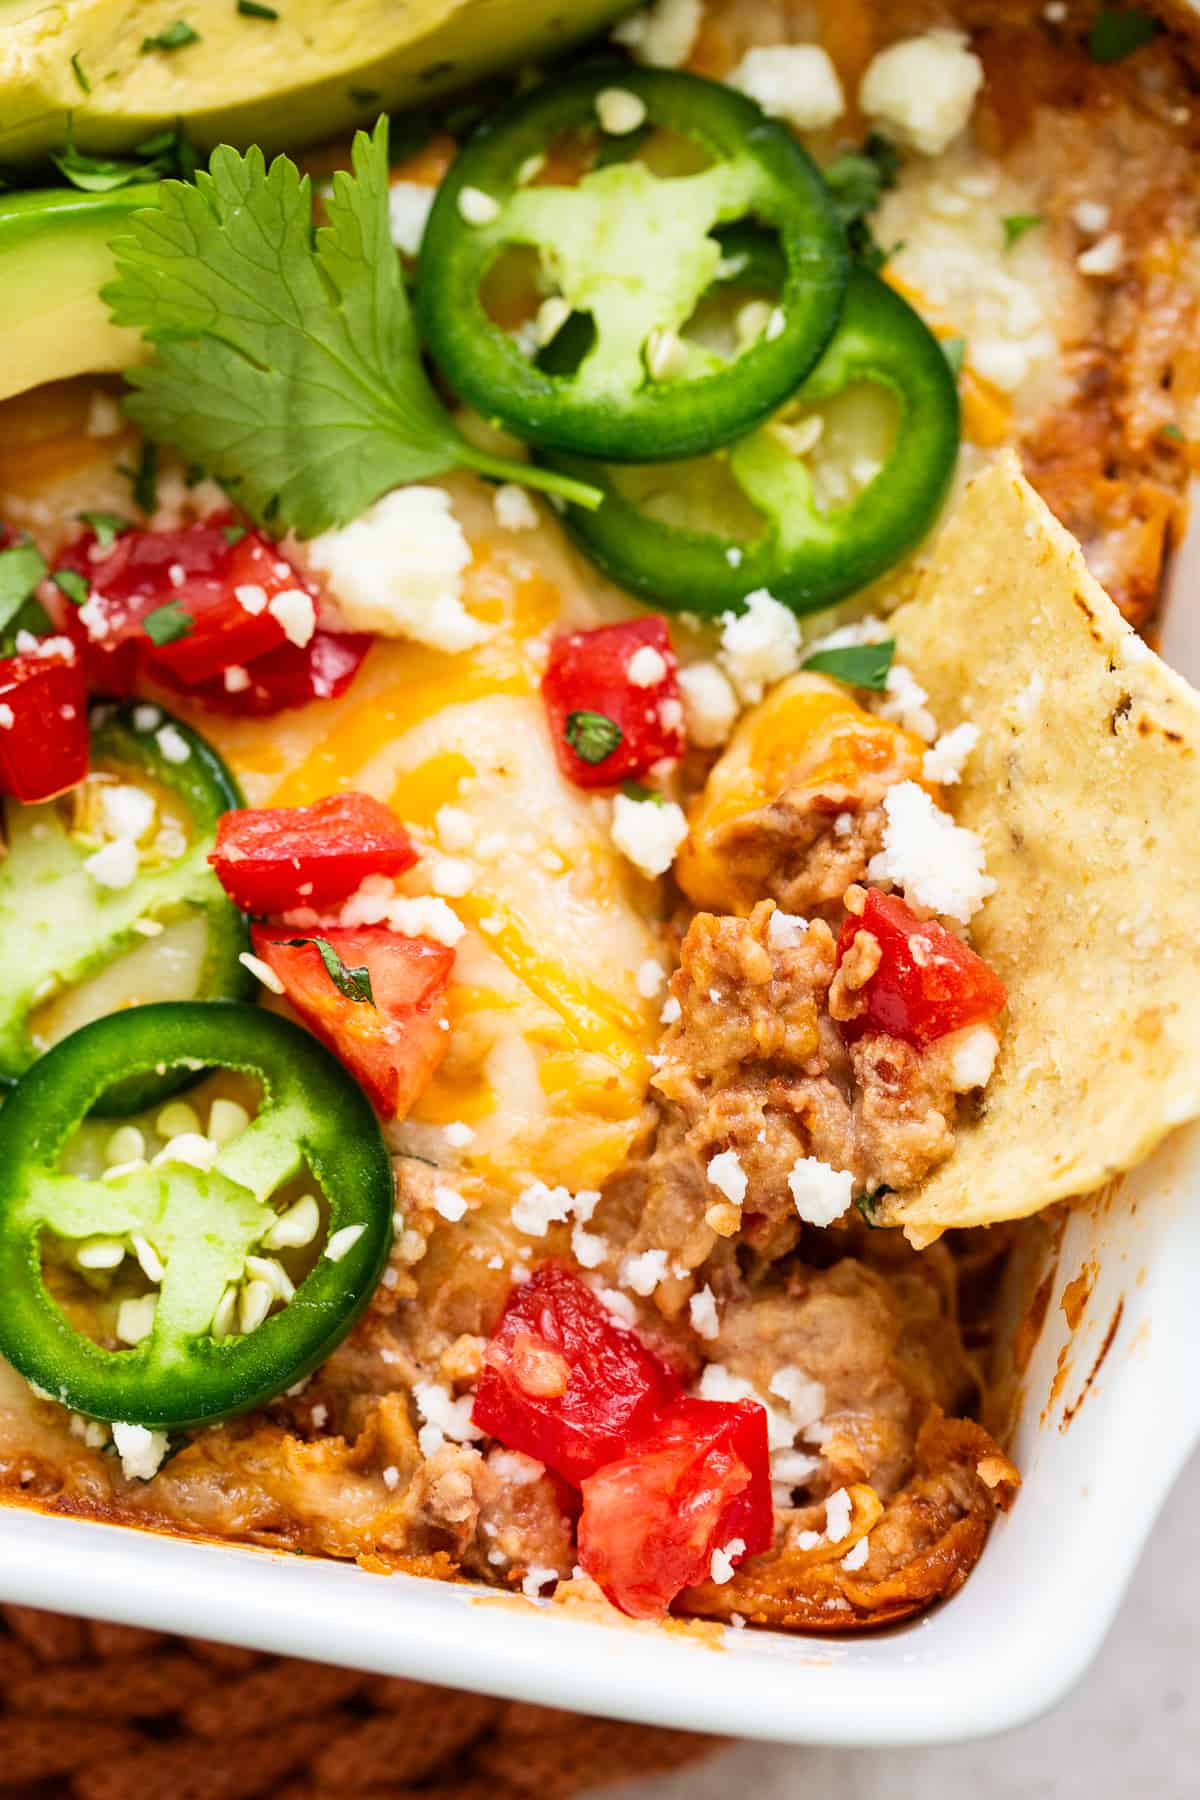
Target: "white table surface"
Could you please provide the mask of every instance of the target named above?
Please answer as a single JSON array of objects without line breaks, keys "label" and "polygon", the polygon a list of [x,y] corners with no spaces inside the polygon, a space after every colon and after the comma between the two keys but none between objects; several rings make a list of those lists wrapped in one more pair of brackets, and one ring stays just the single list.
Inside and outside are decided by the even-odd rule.
[{"label": "white table surface", "polygon": [[880,1800],[1140,1800],[1195,1800],[1200,1793],[1200,1460],[1198,1456],[1181,1479],[1161,1516],[1107,1645],[1080,1686],[1054,1713],[1020,1730],[974,1744],[930,1750],[848,1751],[743,1745],[700,1768],[661,1780],[606,1790],[613,1800]]}]

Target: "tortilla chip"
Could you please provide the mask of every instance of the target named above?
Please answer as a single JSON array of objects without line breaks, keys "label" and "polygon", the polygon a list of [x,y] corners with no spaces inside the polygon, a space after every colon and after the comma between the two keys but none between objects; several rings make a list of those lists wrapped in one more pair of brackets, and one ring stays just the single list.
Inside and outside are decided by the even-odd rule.
[{"label": "tortilla chip", "polygon": [[1006,456],[973,482],[936,544],[916,598],[894,615],[897,657],[914,670],[944,731],[965,718],[979,726],[980,739],[951,798],[956,821],[980,833],[997,888],[973,922],[973,945],[1006,982],[1009,996],[1001,1053],[978,1117],[960,1125],[953,1155],[921,1183],[886,1200],[880,1216],[924,1245],[945,1229],[1020,1218],[1064,1197],[1091,1191],[1144,1158],[1170,1130],[1200,1114],[1200,697],[1134,634],[1086,568],[1081,551]]}]

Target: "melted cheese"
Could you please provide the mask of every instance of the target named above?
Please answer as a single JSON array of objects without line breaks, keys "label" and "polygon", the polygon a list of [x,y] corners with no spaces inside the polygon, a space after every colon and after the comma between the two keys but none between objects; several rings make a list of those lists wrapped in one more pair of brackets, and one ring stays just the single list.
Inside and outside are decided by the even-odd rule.
[{"label": "melted cheese", "polygon": [[[653,1006],[637,992],[635,970],[658,947],[656,930],[637,904],[635,884],[608,838],[607,803],[576,790],[559,773],[538,690],[548,627],[595,623],[600,616],[550,524],[507,543],[471,482],[451,484],[476,557],[464,585],[467,608],[494,627],[493,635],[471,651],[453,656],[404,641],[377,641],[346,696],[267,720],[198,720],[232,762],[252,799],[259,804],[302,804],[344,786],[365,790],[388,802],[422,842],[422,860],[401,885],[409,894],[435,893],[448,855],[459,877],[444,896],[469,929],[459,947],[451,993],[449,1043],[443,1065],[396,1138],[399,1147],[437,1155],[440,1126],[460,1119],[476,1130],[467,1161],[471,1170],[510,1192],[535,1179],[593,1186],[622,1160],[636,1128],[657,1028]],[[438,842],[437,815],[452,806],[458,827],[453,844]]]},{"label": "melted cheese", "polygon": [[762,703],[744,717],[725,752],[712,769],[690,819],[689,836],[676,861],[676,877],[693,903],[720,911],[746,912],[761,891],[755,882],[748,891],[727,837],[728,828],[749,819],[786,792],[802,812],[807,800],[822,796],[821,810],[828,812],[830,799],[856,795],[864,783],[884,777],[921,781],[925,744],[913,734],[862,709],[845,687],[818,675],[801,673],[777,685]]}]

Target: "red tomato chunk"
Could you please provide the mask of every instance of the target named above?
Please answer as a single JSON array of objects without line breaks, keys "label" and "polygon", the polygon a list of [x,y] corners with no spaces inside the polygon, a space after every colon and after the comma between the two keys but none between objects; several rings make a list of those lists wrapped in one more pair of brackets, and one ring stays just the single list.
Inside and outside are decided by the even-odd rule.
[{"label": "red tomato chunk", "polygon": [[[315,624],[316,593],[267,538],[220,518],[165,531],[126,530],[104,553],[97,553],[95,536],[88,532],[65,550],[57,566],[83,576],[91,590],[83,609],[70,608],[64,622],[82,654],[89,689],[126,697],[144,677],[233,713],[268,713],[342,691],[358,667],[369,643],[361,635],[326,633]],[[172,608],[167,641],[157,641],[151,615]]]},{"label": "red tomato chunk", "polygon": [[83,672],[77,657],[63,651],[28,652],[0,659],[0,789],[26,804],[47,800],[76,786],[87,775],[89,755],[87,700]]},{"label": "red tomato chunk", "polygon": [[606,787],[645,774],[661,759],[676,759],[684,753],[685,739],[677,667],[665,619],[655,615],[587,631],[576,632],[552,640],[542,690],[558,760],[566,776],[582,788]]},{"label": "red tomato chunk", "polygon": [[863,1014],[840,1027],[849,1041],[869,1030],[887,1034],[921,1048],[951,1032],[990,1020],[1005,1007],[1007,996],[1003,983],[979,956],[936,921],[923,921],[901,900],[873,889],[868,891],[862,917],[847,917],[840,934],[837,953],[839,965],[860,931],[869,931],[879,942],[882,954],[878,968],[861,991],[867,1005]]},{"label": "red tomato chunk", "polygon": [[472,1415],[474,1422],[509,1448],[522,1451],[577,1486],[604,1463],[624,1454],[632,1438],[682,1392],[676,1376],[629,1330],[615,1321],[590,1289],[564,1264],[544,1263],[528,1282],[515,1288],[487,1349]]},{"label": "red tomato chunk", "polygon": [[344,792],[302,807],[241,809],[225,813],[218,822],[215,848],[208,858],[227,893],[243,911],[266,915],[304,906],[320,909],[347,898],[371,874],[397,875],[414,866],[418,854],[406,830],[384,804],[361,792]]},{"label": "red tomato chunk", "polygon": [[754,1402],[727,1403],[684,1398],[675,1402],[618,1461],[610,1462],[584,1481],[578,1543],[580,1564],[619,1609],[634,1618],[659,1619],[681,1591],[710,1578],[714,1551],[724,1551],[732,1564],[769,1548],[773,1539],[773,1509],[765,1409]]},{"label": "red tomato chunk", "polygon": [[256,659],[245,671],[249,685],[230,688],[223,677],[188,687],[174,680],[160,666],[152,670],[155,681],[201,702],[206,709],[235,717],[267,716],[317,700],[336,699],[351,683],[374,640],[369,634],[334,633],[319,627],[305,648],[289,644]]},{"label": "red tomato chunk", "polygon": [[366,969],[373,999],[353,998],[338,990],[315,942],[292,944],[301,932],[259,925],[252,930],[253,952],[273,969],[298,1017],[349,1068],[384,1119],[403,1118],[427,1083],[444,1054],[449,1034],[440,1024],[446,1015],[444,996],[454,961],[454,950],[427,939],[401,937],[382,926],[322,929],[312,935],[321,939],[347,972]]}]

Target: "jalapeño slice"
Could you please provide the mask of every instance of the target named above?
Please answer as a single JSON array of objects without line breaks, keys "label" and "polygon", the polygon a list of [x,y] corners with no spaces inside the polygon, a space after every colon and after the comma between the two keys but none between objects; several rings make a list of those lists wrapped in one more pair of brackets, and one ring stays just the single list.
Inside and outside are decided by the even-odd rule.
[{"label": "jalape\u00f1o slice", "polygon": [[[98,1020],[61,1041],[22,1077],[0,1111],[0,1353],[47,1395],[89,1417],[169,1431],[211,1422],[259,1405],[306,1375],[336,1347],[362,1312],[384,1268],[392,1234],[394,1183],[387,1149],[366,1097],[333,1057],[298,1025],[238,1002],[155,1003]],[[169,1158],[170,1144],[153,1160],[128,1162],[97,1179],[82,1179],[60,1166],[69,1139],[108,1088],[198,1060],[238,1071],[260,1083],[262,1100],[257,1117],[213,1155],[211,1167]],[[101,1342],[64,1310],[47,1286],[43,1262],[48,1250],[91,1268],[79,1248],[100,1241],[155,1271],[151,1316],[139,1343],[120,1347],[120,1327]],[[325,1195],[327,1218],[310,1195],[303,1202],[313,1213],[305,1273],[281,1283],[273,1306],[252,1322],[224,1305],[227,1295],[265,1266],[287,1277],[276,1251],[305,1235],[286,1229],[288,1214],[271,1202],[283,1186],[309,1173]]]},{"label": "jalape\u00f1o slice", "polygon": [[[81,786],[56,801],[31,806],[3,803],[7,853],[0,865],[0,1080],[11,1083],[53,1042],[96,1016],[156,999],[253,998],[256,983],[238,959],[250,946],[244,918],[226,897],[207,860],[221,813],[245,803],[227,765],[201,736],[155,706],[95,707],[91,724],[91,774]],[[197,1070],[180,1067],[110,1087],[98,1104],[105,1114],[123,1114],[148,1105],[197,1079]],[[113,842],[113,821],[132,835],[144,818],[146,827],[96,864],[95,854]]]},{"label": "jalape\u00f1o slice", "polygon": [[[713,616],[738,608],[746,594],[764,587],[799,614],[818,610],[860,589],[894,565],[925,536],[938,515],[953,476],[959,446],[959,409],[956,383],[943,349],[914,310],[880,278],[856,266],[836,334],[815,370],[791,397],[784,416],[761,427],[717,458],[679,470],[648,470],[641,494],[633,490],[632,472],[551,453],[543,459],[605,489],[604,503],[592,514],[570,507],[566,523],[583,550],[613,581],[659,606]],[[857,492],[819,504],[806,455],[805,415],[816,424],[821,407],[863,384],[890,394],[897,418],[887,455],[867,470]],[[739,513],[737,534],[713,530],[717,487],[731,490]],[[749,266],[766,275],[773,254],[730,236],[729,261],[739,244]]]},{"label": "jalape\u00f1o slice", "polygon": [[[835,329],[849,268],[844,233],[816,167],[788,130],[730,87],[681,72],[605,68],[545,85],[478,127],[441,186],[423,239],[417,298],[429,349],[446,377],[475,409],[536,446],[613,460],[648,461],[698,455],[743,435],[772,412],[813,367]],[[783,274],[771,322],[757,340],[728,357],[688,336],[688,323],[722,268],[721,227],[753,219],[778,245]],[[538,258],[541,292],[566,328],[586,327],[587,342],[575,366],[563,370],[532,359],[486,309],[485,288],[506,254],[518,250]],[[643,120],[636,132],[603,131],[613,89],[622,115]],[[669,140],[685,173],[657,174],[650,152]],[[572,185],[551,178],[564,165],[580,178]]]}]

